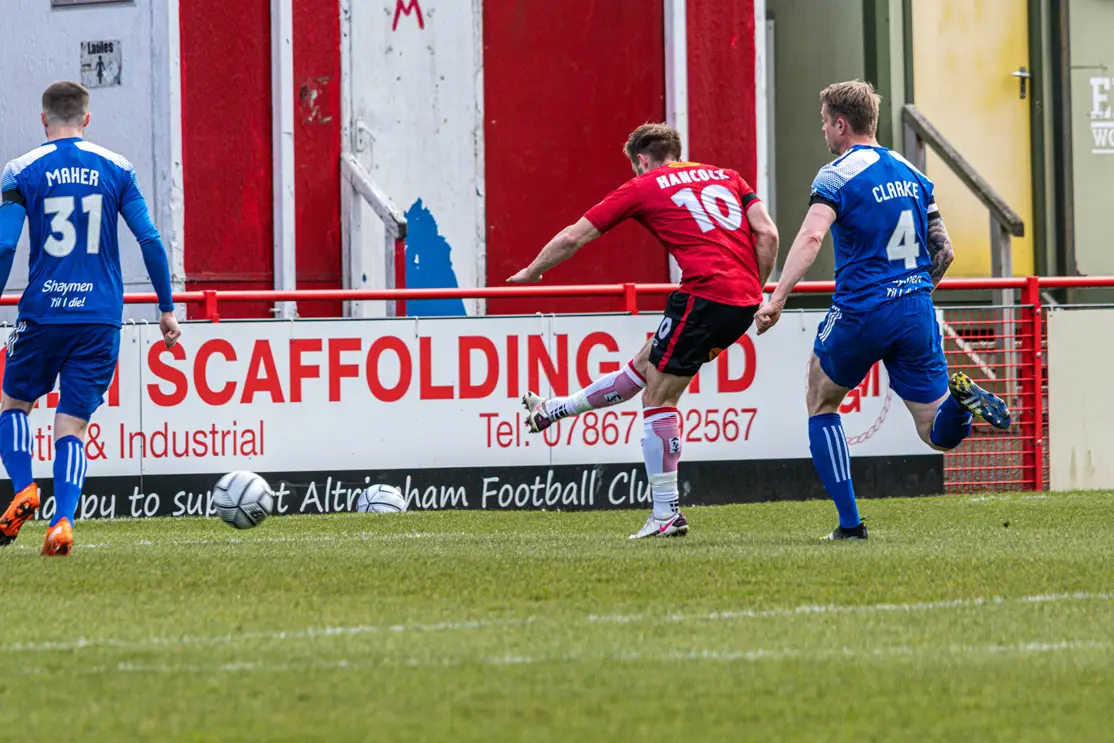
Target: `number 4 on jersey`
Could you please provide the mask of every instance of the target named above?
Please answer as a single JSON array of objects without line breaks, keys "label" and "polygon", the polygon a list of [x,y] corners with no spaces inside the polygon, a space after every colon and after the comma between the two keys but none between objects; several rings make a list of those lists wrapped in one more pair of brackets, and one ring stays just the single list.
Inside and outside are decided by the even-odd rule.
[{"label": "number 4 on jersey", "polygon": [[905,269],[916,268],[920,250],[920,246],[917,240],[915,225],[912,210],[902,210],[897,225],[889,240],[886,250],[889,261],[904,260]]}]

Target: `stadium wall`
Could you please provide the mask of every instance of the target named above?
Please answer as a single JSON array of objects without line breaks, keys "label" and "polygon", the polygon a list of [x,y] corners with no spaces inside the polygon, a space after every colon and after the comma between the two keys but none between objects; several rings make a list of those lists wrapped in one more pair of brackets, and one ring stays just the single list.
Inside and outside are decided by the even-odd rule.
[{"label": "stadium wall", "polygon": [[[120,85],[91,89],[92,118],[87,138],[126,156],[134,165],[153,217],[166,242],[176,281],[182,276],[182,196],[176,7],[178,1],[137,0],[133,3],[52,9],[48,0],[3,0],[0,4],[0,69],[4,70],[3,94],[0,99],[0,160],[7,161],[37,147],[45,138],[39,118],[42,92],[50,83],[63,79],[82,80],[81,43],[89,41],[114,41],[119,43],[122,57]],[[141,254],[129,230],[121,229],[121,257],[125,292],[150,290]],[[16,260],[7,289],[18,294],[27,284],[27,260]],[[154,307],[128,307],[125,317],[147,320],[156,316]],[[0,320],[14,321],[15,309],[0,309]],[[26,255],[26,230],[20,244],[21,255]]]},{"label": "stadium wall", "polygon": [[[346,71],[353,112],[350,147],[378,184],[407,214],[411,223],[407,249],[407,282],[410,287],[497,285],[528,262],[548,239],[632,174],[620,148],[635,124],[665,118],[665,35],[662,3],[652,3],[655,12],[632,14],[624,3],[601,3],[559,12],[542,0],[474,0],[468,4],[442,0],[378,0],[350,5],[351,68]],[[692,156],[737,168],[752,182],[757,177],[754,1],[689,0],[687,25],[689,130]],[[634,224],[621,227],[591,248],[591,255],[552,272],[552,282],[667,281],[669,264],[659,245]],[[524,303],[516,300],[408,304],[409,314],[438,315],[619,309],[611,300],[547,300]],[[365,249],[382,250],[373,234]]]},{"label": "stadium wall", "polygon": [[[410,217],[406,279],[412,288],[495,285],[528,261],[550,236],[631,175],[619,147],[635,124],[665,118],[664,9],[634,15],[624,3],[601,3],[571,11],[542,0],[360,0],[294,0],[295,235],[298,288],[330,288],[342,285],[339,154],[349,148]],[[94,91],[92,138],[133,158],[177,268],[188,289],[264,289],[274,287],[273,90],[270,0],[113,3],[52,11],[45,0],[5,0],[0,6],[3,29],[21,28],[0,46],[0,60],[11,73],[0,106],[0,150],[17,155],[38,144],[37,101],[43,87],[56,79],[79,77],[79,45],[82,40],[115,39],[123,43],[123,85]],[[751,182],[757,181],[755,1],[686,0],[689,156],[736,168]],[[592,255],[553,273],[552,281],[665,281],[669,274],[664,252],[640,227],[627,224],[592,248]],[[608,300],[548,300],[540,305],[492,304],[494,312],[619,309]],[[410,315],[457,315],[485,311],[483,301],[413,302]],[[127,289],[143,290],[148,284],[139,253],[126,235],[123,254]],[[228,317],[267,317],[272,308],[262,303],[230,306]],[[314,304],[299,308],[302,315],[340,315],[340,305]],[[342,101],[347,94],[352,114],[350,142],[342,142]],[[342,24],[351,67],[342,72]],[[25,281],[17,268],[15,289]]]},{"label": "stadium wall", "polygon": [[[647,506],[649,498],[640,449],[641,423],[638,407],[624,406],[563,421],[541,437],[526,436],[518,397],[528,388],[562,395],[615,368],[636,353],[661,316],[549,316],[509,317],[375,320],[190,324],[178,346],[166,349],[155,326],[125,326],[117,377],[88,431],[89,474],[80,513],[84,517],[210,514],[211,487],[224,472],[247,469],[264,475],[280,494],[279,513],[312,513],[351,510],[360,490],[370,483],[388,483],[403,489],[411,508],[548,509],[577,510]],[[684,457],[680,472],[683,501],[692,505],[826,497],[810,461],[803,393],[813,332],[823,313],[786,313],[779,332],[756,341],[749,334],[700,374],[687,395],[683,421]],[[919,441],[905,407],[892,393],[880,364],[842,406],[857,490],[863,498],[936,494],[943,490],[943,458]],[[53,453],[49,430],[58,396],[51,394],[31,414],[35,473],[49,495]],[[53,501],[46,500],[42,515],[49,516]]]},{"label": "stadium wall", "polygon": [[1050,312],[1048,317],[1049,397],[1054,403],[1049,406],[1049,461],[1051,489],[1055,491],[1073,490],[1114,489],[1114,459],[1109,455],[1114,443],[1114,404],[1107,393],[1111,366],[1114,362],[1114,352],[1105,341],[1114,322],[1114,309],[1072,309]]}]

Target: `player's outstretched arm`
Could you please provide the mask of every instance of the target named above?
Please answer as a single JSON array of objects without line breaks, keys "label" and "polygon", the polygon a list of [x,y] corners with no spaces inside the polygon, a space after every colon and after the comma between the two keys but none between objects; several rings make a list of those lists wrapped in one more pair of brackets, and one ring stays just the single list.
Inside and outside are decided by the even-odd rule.
[{"label": "player's outstretched arm", "polygon": [[19,188],[18,181],[13,165],[9,164],[4,169],[0,184],[0,293],[5,288],[13,263],[18,243],[26,218],[26,200]]},{"label": "player's outstretched arm", "polygon": [[930,273],[934,286],[938,285],[946,273],[949,267],[954,260],[954,251],[942,217],[936,216],[928,221],[928,250],[931,260]]},{"label": "player's outstretched arm", "polygon": [[10,274],[20,237],[26,217],[26,212],[24,206],[16,201],[5,199],[0,205],[0,292],[3,292]]},{"label": "player's outstretched arm", "polygon": [[120,212],[128,227],[139,242],[147,272],[158,297],[158,303],[161,314],[160,327],[166,346],[171,347],[177,342],[181,332],[174,314],[171,278],[165,250],[159,233],[150,217],[145,200],[137,195],[124,204]]},{"label": "player's outstretched arm", "polygon": [[507,280],[508,283],[535,283],[541,280],[544,273],[570,258],[583,246],[600,236],[600,232],[587,219],[583,217],[574,224],[564,229],[552,238],[530,265]]},{"label": "player's outstretched arm", "polygon": [[759,273],[760,285],[763,291],[775,264],[779,245],[779,234],[776,226],[762,202],[756,200],[751,204],[746,213],[750,228],[756,242],[755,246]]},{"label": "player's outstretched arm", "polygon": [[811,206],[791,247],[780,279],[769,301],[756,312],[755,321],[760,335],[777,323],[788,297],[813,264],[822,245],[824,237],[836,219],[836,212],[825,203],[816,203]]}]

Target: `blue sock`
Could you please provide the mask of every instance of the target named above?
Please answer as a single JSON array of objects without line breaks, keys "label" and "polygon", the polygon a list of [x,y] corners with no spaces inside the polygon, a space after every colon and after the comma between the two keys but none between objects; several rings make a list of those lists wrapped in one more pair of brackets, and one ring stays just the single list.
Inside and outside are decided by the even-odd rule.
[{"label": "blue sock", "polygon": [[70,435],[56,441],[56,456],[53,469],[54,479],[55,512],[50,525],[52,527],[65,518],[69,519],[72,526],[76,508],[80,499],[87,466],[84,444],[78,437]]},{"label": "blue sock", "polygon": [[11,409],[0,413],[0,458],[12,482],[14,492],[18,493],[32,484],[32,437],[27,414],[20,410]]},{"label": "blue sock", "polygon": [[961,406],[953,396],[949,395],[939,407],[935,416],[930,436],[930,440],[935,446],[949,450],[956,448],[971,433],[973,420],[972,414]]},{"label": "blue sock", "polygon": [[809,417],[809,432],[810,450],[815,467],[828,493],[834,501],[839,513],[840,526],[844,528],[853,528],[861,524],[851,478],[849,451],[839,413],[830,413]]}]

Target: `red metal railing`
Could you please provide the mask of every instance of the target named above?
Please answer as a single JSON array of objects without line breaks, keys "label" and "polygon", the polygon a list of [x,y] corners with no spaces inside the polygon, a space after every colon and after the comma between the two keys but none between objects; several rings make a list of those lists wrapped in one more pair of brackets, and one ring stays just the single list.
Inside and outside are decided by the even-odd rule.
[{"label": "red metal railing", "polygon": [[[174,292],[175,303],[203,305],[205,320],[219,321],[219,303],[260,302],[411,301],[433,299],[471,299],[587,297],[613,297],[622,299],[626,313],[639,314],[638,297],[663,296],[677,289],[675,284],[650,284],[617,283],[603,284],[554,286],[504,286],[452,289],[313,290],[206,290]],[[945,279],[937,291],[986,290],[1007,289],[1021,292],[1023,305],[1038,306],[1041,289],[1084,288],[1114,288],[1114,276],[1104,277],[1023,277],[992,279]],[[831,294],[835,288],[834,282],[803,282],[794,289],[795,293],[816,294]],[[157,300],[155,293],[130,293],[124,295],[124,304],[155,304]],[[0,306],[14,306],[20,301],[18,295],[2,295],[0,299]],[[776,288],[776,283],[769,283],[764,289],[770,293]]]},{"label": "red metal railing", "polygon": [[[990,279],[950,279],[942,282],[938,291],[979,290],[1016,290],[1021,302],[1012,306],[944,307],[944,350],[952,371],[961,370],[1008,401],[1014,414],[1014,427],[1003,433],[981,423],[976,425],[972,435],[958,450],[945,455],[945,485],[950,492],[1004,489],[1043,490],[1047,482],[1046,344],[1041,289],[1114,288],[1114,276],[1104,277],[1025,277]],[[238,302],[395,301],[401,308],[407,300],[533,297],[621,297],[626,313],[639,314],[638,297],[666,295],[677,288],[674,284],[611,284],[556,286],[505,286],[468,289],[187,291],[173,294],[176,303],[202,305],[205,320],[219,322],[220,303]],[[834,292],[834,282],[806,282],[795,287],[797,293],[828,294]],[[154,304],[158,301],[154,293],[125,294],[125,304]],[[17,295],[0,296],[0,307],[18,303]],[[777,284],[768,284],[765,290],[773,291]]]}]

